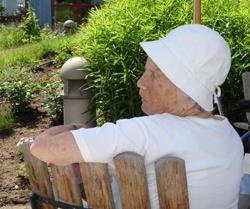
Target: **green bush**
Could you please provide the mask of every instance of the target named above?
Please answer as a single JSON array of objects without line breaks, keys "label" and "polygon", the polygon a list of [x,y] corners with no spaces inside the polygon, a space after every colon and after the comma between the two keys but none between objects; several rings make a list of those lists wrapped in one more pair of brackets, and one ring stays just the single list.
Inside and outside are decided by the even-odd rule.
[{"label": "green bush", "polygon": [[37,18],[35,13],[31,6],[28,9],[25,17],[21,22],[20,26],[19,26],[22,32],[24,37],[23,42],[29,42],[34,40],[38,40],[40,37],[40,27],[39,27]]},{"label": "green bush", "polygon": [[[86,27],[82,27],[79,33],[78,42],[76,49],[77,54],[85,56],[89,63],[92,70],[89,76],[93,78],[93,85],[95,88],[95,99],[97,108],[105,121],[114,121],[120,118],[135,116],[141,114],[140,107],[140,101],[136,84],[137,80],[143,71],[146,58],[145,54],[139,46],[140,41],[154,40],[163,36],[172,29],[178,26],[192,22],[192,1],[178,0],[159,0],[155,1],[149,0],[140,1],[136,0],[106,0],[104,5],[99,9],[91,11]],[[223,99],[227,113],[230,113],[232,106],[242,95],[240,85],[241,87],[241,73],[249,67],[250,60],[249,51],[250,24],[249,19],[249,10],[247,4],[247,0],[238,1],[234,0],[217,0],[213,1],[205,0],[202,3],[202,23],[216,29],[226,38],[232,48],[233,64],[232,69],[226,84],[223,86],[225,91]]]},{"label": "green bush", "polygon": [[63,124],[63,101],[61,97],[60,96],[61,91],[62,93],[63,87],[63,83],[59,78],[58,74],[60,73],[58,72],[56,72],[50,76],[50,78],[45,84],[42,91],[46,99],[45,98],[44,106],[47,110],[47,111],[51,116],[54,123],[55,124]]},{"label": "green bush", "polygon": [[1,83],[0,89],[0,93],[7,102],[11,104],[13,114],[16,116],[26,112],[29,108],[29,105],[32,100],[35,96],[37,94],[35,94],[38,88],[38,84],[34,81],[31,73],[24,68],[11,68],[1,73],[0,81]]},{"label": "green bush", "polygon": [[13,115],[11,109],[12,108],[6,105],[0,105],[0,134],[5,133],[9,131],[13,128],[14,124],[14,120]]}]

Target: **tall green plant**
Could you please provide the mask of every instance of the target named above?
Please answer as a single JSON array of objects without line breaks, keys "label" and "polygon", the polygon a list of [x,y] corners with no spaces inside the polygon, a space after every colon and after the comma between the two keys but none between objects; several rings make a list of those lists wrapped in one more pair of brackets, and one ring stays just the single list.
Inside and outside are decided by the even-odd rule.
[{"label": "tall green plant", "polygon": [[21,21],[20,28],[22,30],[24,37],[25,37],[23,41],[27,41],[28,42],[32,40],[36,40],[40,38],[40,28],[38,24],[38,20],[34,11],[32,8],[33,7],[29,7],[27,11],[27,13],[24,19]]},{"label": "tall green plant", "polygon": [[203,9],[204,16],[202,20],[202,23],[211,27],[220,32],[221,35],[226,39],[229,44],[231,49],[232,59],[232,66],[226,81],[222,87],[223,91],[222,99],[226,114],[232,121],[238,120],[240,115],[235,112],[235,105],[238,100],[243,98],[242,80],[241,75],[244,71],[250,70],[250,16],[249,1],[243,0],[240,1],[232,0],[229,1],[223,0],[210,1],[208,0],[204,2]]},{"label": "tall green plant", "polygon": [[[142,1],[136,0],[106,0],[104,5],[99,9],[92,11],[88,20],[88,24],[80,30],[78,42],[77,53],[86,57],[92,70],[89,75],[93,80],[93,85],[95,88],[95,97],[96,105],[106,121],[114,121],[120,118],[135,116],[141,114],[140,109],[140,104],[136,82],[143,70],[146,58],[147,57],[138,44],[142,41],[158,39],[175,27],[192,22],[192,1],[180,0],[156,0],[158,1],[146,0]],[[214,0],[216,1],[203,0],[202,23],[216,29],[226,38],[232,48],[233,63],[231,72],[226,84],[223,86],[225,92],[223,100],[228,114],[237,100],[241,97],[240,80],[241,72],[248,69],[250,61],[249,50],[249,31],[250,27],[249,16],[249,11],[245,0],[240,1],[236,0]]]}]

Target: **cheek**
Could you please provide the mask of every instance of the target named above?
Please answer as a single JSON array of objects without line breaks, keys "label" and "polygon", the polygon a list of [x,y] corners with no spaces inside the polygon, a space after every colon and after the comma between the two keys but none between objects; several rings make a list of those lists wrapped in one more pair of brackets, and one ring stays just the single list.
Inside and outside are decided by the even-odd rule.
[{"label": "cheek", "polygon": [[161,98],[162,103],[166,105],[172,107],[170,106],[174,107],[177,103],[177,91],[175,87],[169,86],[171,87],[165,88],[161,91],[160,99]]}]

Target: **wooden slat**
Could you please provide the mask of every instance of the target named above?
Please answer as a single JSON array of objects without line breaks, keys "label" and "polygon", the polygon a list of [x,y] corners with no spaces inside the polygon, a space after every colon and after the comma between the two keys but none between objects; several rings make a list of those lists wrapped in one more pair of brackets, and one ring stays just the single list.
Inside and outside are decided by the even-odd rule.
[{"label": "wooden slat", "polygon": [[107,164],[99,163],[80,163],[80,169],[84,187],[84,189],[89,207],[92,208],[113,209],[114,207],[113,199],[112,194],[110,183],[110,177],[109,177]]},{"label": "wooden slat", "polygon": [[166,156],[158,160],[155,164],[156,178],[159,198],[160,208],[163,209],[189,209],[188,193],[186,175],[185,165],[185,161],[181,159],[174,157],[170,157]]},{"label": "wooden slat", "polygon": [[122,207],[124,209],[149,209],[150,205],[148,191],[144,161],[143,157],[135,153],[126,152],[115,156],[114,160],[119,188]]},{"label": "wooden slat", "polygon": [[[43,196],[50,198],[54,197],[53,196],[53,193],[51,184],[48,171],[47,164],[41,161],[35,157],[30,153],[30,147],[31,143],[24,143],[22,146],[22,150],[27,170],[29,177],[29,181],[31,186],[31,190],[36,193]],[[39,203],[38,206],[39,209],[53,209],[53,207],[47,204],[43,203]]]},{"label": "wooden slat", "polygon": [[201,0],[193,0],[193,19],[194,23],[199,24],[201,23]]},{"label": "wooden slat", "polygon": [[77,182],[76,173],[75,175],[73,164],[65,166],[60,166],[52,165],[51,163],[50,168],[51,166],[52,180],[55,191],[56,194],[55,199],[69,204],[81,206],[82,204],[81,194],[79,186]]},{"label": "wooden slat", "polygon": [[249,124],[245,122],[236,122],[232,124],[237,128],[239,128],[245,130],[249,130]]},{"label": "wooden slat", "polygon": [[[242,75],[243,86],[244,92],[244,97],[246,100],[250,100],[250,72],[244,72]],[[250,123],[250,113],[246,113],[247,118],[248,120],[249,125]]]}]

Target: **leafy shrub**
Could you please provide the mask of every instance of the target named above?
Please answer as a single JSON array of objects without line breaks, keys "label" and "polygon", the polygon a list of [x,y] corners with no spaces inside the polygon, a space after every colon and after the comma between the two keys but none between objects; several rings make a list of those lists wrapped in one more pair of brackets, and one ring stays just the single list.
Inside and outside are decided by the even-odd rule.
[{"label": "leafy shrub", "polygon": [[26,17],[21,21],[20,28],[24,36],[23,42],[29,42],[34,40],[38,40],[40,37],[40,27],[39,27],[37,18],[35,13],[31,6],[29,7],[27,11]]},{"label": "leafy shrub", "polygon": [[9,102],[12,108],[12,111],[14,115],[19,115],[28,111],[29,105],[31,101],[35,96],[35,94],[38,88],[37,84],[33,79],[31,73],[24,69],[15,68],[11,68],[2,73],[0,80],[2,83],[0,87],[0,92],[4,99],[8,102]]},{"label": "leafy shrub", "polygon": [[8,105],[0,105],[0,134],[3,133],[5,133],[9,131],[13,128],[14,124],[14,120],[13,115],[11,109]]},{"label": "leafy shrub", "polygon": [[61,93],[63,88],[63,84],[61,80],[59,79],[58,72],[55,72],[50,78],[48,82],[47,81],[43,88],[43,95],[45,95],[46,99],[45,98],[44,106],[52,117],[54,123],[57,124],[63,124],[63,101],[61,97],[60,98],[60,93]]},{"label": "leafy shrub", "polygon": [[[160,0],[156,1],[148,0],[141,1],[135,0],[106,0],[104,5],[99,9],[91,11],[87,26],[81,28],[76,49],[78,55],[83,55],[88,60],[92,70],[89,76],[92,77],[95,90],[96,105],[106,121],[114,121],[120,118],[135,116],[141,114],[140,108],[140,104],[136,82],[143,71],[146,58],[145,54],[139,46],[140,41],[154,40],[163,36],[172,29],[178,26],[192,22],[192,1],[178,0]],[[240,76],[242,71],[249,69],[249,43],[250,33],[249,10],[247,6],[246,0],[238,1],[218,0],[214,1],[204,0],[203,3],[202,22],[220,32],[227,40],[232,48],[233,64],[227,83],[223,86],[225,91],[223,99],[227,113],[229,113],[233,104],[241,97],[241,80]]]}]

